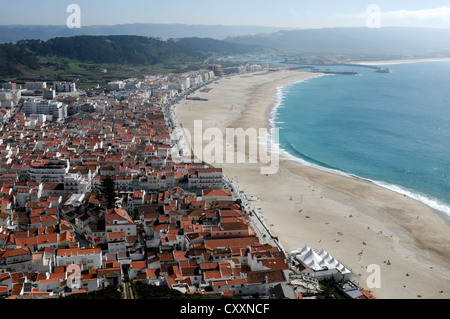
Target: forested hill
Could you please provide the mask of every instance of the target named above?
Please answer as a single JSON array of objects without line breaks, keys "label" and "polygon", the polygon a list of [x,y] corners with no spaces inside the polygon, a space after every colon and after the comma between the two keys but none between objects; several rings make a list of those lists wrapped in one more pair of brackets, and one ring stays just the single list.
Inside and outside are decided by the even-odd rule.
[{"label": "forested hill", "polygon": [[42,57],[52,57],[65,58],[86,63],[140,65],[149,65],[173,63],[185,63],[195,61],[200,61],[214,55],[244,54],[261,51],[261,47],[232,43],[206,38],[185,38],[178,40],[160,40],[152,38],[137,36],[78,36],[54,38],[47,41],[35,40],[28,40],[20,41],[15,44],[0,44],[0,76],[10,76],[19,75],[22,68],[38,69],[43,66],[39,63]]}]

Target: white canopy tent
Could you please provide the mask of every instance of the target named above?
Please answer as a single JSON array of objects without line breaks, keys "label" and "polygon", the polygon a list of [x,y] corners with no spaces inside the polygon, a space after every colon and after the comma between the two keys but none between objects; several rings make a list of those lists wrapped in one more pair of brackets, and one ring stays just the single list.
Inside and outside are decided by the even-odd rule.
[{"label": "white canopy tent", "polygon": [[305,245],[302,249],[298,251],[294,251],[293,254],[298,261],[305,265],[309,268],[315,271],[332,270],[336,270],[343,274],[348,274],[352,272],[325,251],[323,250],[318,253],[317,251]]}]

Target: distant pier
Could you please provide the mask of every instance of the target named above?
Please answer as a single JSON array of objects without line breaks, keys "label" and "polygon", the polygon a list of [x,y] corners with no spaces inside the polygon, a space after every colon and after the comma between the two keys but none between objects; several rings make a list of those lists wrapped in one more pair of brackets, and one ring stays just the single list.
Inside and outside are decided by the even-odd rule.
[{"label": "distant pier", "polygon": [[311,70],[311,72],[327,74],[332,74],[349,75],[358,75],[359,73],[352,71],[335,71],[327,70],[323,71],[319,70]]},{"label": "distant pier", "polygon": [[[304,64],[300,64],[302,65],[288,67],[287,69],[291,70],[306,69],[311,69],[310,71],[312,72],[328,74],[333,74],[354,75],[358,75],[358,72],[350,71],[333,71],[328,69],[322,70],[316,67],[319,67],[345,66],[352,67],[364,67],[374,69],[378,73],[391,73],[391,69],[384,67],[375,65],[355,64],[347,64],[341,63],[343,64],[336,63],[338,64],[310,64],[312,65]],[[290,62],[291,65],[296,63]]]}]

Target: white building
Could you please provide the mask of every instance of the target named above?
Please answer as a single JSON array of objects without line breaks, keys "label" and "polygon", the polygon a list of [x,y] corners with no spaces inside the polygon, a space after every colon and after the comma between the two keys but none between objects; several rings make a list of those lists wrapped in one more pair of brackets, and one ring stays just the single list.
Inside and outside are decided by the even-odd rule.
[{"label": "white building", "polygon": [[185,90],[186,89],[184,84],[182,83],[175,82],[171,82],[170,84],[169,82],[169,89],[171,90],[175,90],[180,92]]},{"label": "white building", "polygon": [[190,78],[190,82],[192,87],[196,87],[202,83],[203,81],[202,77],[199,75],[191,75]]},{"label": "white building", "polygon": [[84,177],[78,174],[73,173],[71,174],[67,174],[64,178],[64,189],[67,193],[74,194],[84,194],[91,191],[91,182],[89,181]]},{"label": "white building", "polygon": [[49,89],[45,89],[43,92],[43,98],[47,100],[54,100],[56,96],[56,91],[54,89],[50,88]]},{"label": "white building", "polygon": [[191,81],[189,77],[180,77],[179,82],[180,83],[181,83],[184,88],[185,89],[189,89],[191,86]]},{"label": "white building", "polygon": [[30,249],[28,248],[21,248],[19,249],[13,249],[2,251],[0,253],[0,265],[4,264],[6,265],[25,262],[31,260],[32,258],[32,254]]},{"label": "white building", "polygon": [[156,147],[153,145],[149,145],[145,147],[144,154],[145,157],[156,157],[158,154]]},{"label": "white building", "polygon": [[205,168],[203,169],[199,169],[195,171],[190,172],[188,178],[188,184],[190,188],[195,189],[223,189],[223,173],[222,169],[218,168]]},{"label": "white building", "polygon": [[214,79],[214,72],[212,71],[204,70],[204,72],[203,70],[201,74],[203,81],[203,82],[207,82],[213,79]]},{"label": "white building", "polygon": [[249,72],[255,72],[262,71],[263,69],[261,65],[257,64],[249,64],[247,65],[246,66],[246,71]]},{"label": "white building", "polygon": [[204,189],[202,191],[202,198],[205,202],[208,205],[215,201],[232,201],[233,197],[230,191],[225,189],[214,189],[210,190]]},{"label": "white building", "polygon": [[117,232],[107,232],[108,253],[126,252],[127,248],[125,234],[122,230]]},{"label": "white building", "polygon": [[63,92],[75,92],[76,90],[76,85],[75,83],[63,82],[54,82],[53,85],[54,91],[58,93]]},{"label": "white building", "polygon": [[66,174],[68,173],[69,167],[69,161],[60,160],[56,159],[57,160],[47,160],[38,162],[34,162],[30,164],[28,171],[28,175],[29,181],[33,182],[46,183],[64,183]]},{"label": "white building", "polygon": [[125,89],[125,83],[122,81],[116,81],[108,83],[109,85],[109,89],[112,91],[119,91]]},{"label": "white building", "polygon": [[0,84],[0,89],[9,90],[13,90],[17,89],[17,84],[15,83],[7,82],[3,82],[1,83]]},{"label": "white building", "polygon": [[48,279],[43,279],[39,280],[36,284],[39,291],[40,292],[51,292],[55,294],[59,293],[61,289],[61,283],[62,279],[58,278],[46,278]]},{"label": "white building", "polygon": [[67,284],[67,285],[72,291],[73,292],[79,290],[84,290],[89,293],[90,292],[98,291],[100,289],[100,285],[103,281],[102,279],[96,278],[85,278],[82,276],[80,280],[69,281],[68,279]]},{"label": "white building", "polygon": [[140,88],[142,83],[141,81],[137,80],[131,80],[127,81],[124,87],[124,89],[129,90],[135,90]]},{"label": "white building", "polygon": [[0,90],[0,102],[3,101],[13,101],[14,104],[18,103],[21,98],[22,98],[22,94],[23,90]]},{"label": "white building", "polygon": [[26,82],[25,85],[25,89],[28,90],[42,90],[47,88],[47,83],[45,82]]},{"label": "white building", "polygon": [[141,274],[146,274],[146,270],[147,270],[145,261],[135,261],[130,263],[129,274],[130,279],[134,280],[135,279]]},{"label": "white building", "polygon": [[136,225],[131,218],[125,209],[110,209],[106,215],[106,223],[105,225],[107,233],[112,232],[124,232],[124,236],[137,236],[137,229]]},{"label": "white building", "polygon": [[30,98],[25,101],[23,106],[23,110],[26,115],[37,114],[47,115],[52,116],[55,118],[62,119],[67,117],[67,105],[61,102],[55,100],[33,99]]},{"label": "white building", "polygon": [[58,249],[56,257],[56,266],[63,266],[73,264],[81,264],[83,269],[89,269],[91,268],[98,269],[102,267],[102,255],[101,248],[73,248],[69,249]]}]

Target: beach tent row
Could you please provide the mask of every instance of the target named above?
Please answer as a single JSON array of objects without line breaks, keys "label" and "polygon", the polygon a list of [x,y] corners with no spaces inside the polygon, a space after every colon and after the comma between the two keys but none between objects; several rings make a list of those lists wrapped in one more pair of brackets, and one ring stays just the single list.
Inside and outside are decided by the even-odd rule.
[{"label": "beach tent row", "polygon": [[348,274],[352,272],[340,263],[333,257],[325,251],[323,250],[318,253],[313,249],[305,245],[303,249],[293,252],[293,254],[298,261],[305,265],[309,268],[315,271],[332,270],[336,269],[343,274]]}]

